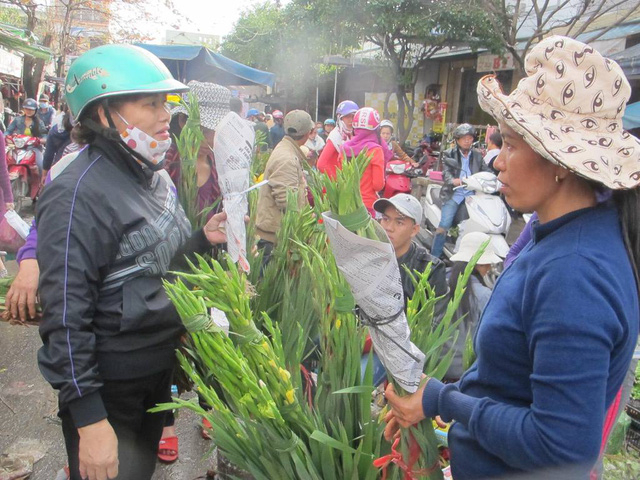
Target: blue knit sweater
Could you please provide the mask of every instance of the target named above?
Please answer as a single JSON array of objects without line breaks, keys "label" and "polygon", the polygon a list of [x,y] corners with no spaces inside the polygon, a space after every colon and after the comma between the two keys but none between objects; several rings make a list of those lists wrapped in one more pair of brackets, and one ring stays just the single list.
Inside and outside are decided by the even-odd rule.
[{"label": "blue knit sweater", "polygon": [[571,213],[546,224],[534,226],[533,239],[500,278],[482,316],[475,341],[477,361],[457,384],[445,385],[433,379],[428,382],[423,398],[423,409],[426,416],[441,415],[445,421],[456,420],[449,433],[453,477],[457,480],[509,477],[521,472],[540,472],[542,478],[585,478],[599,455],[605,411],[610,406],[624,379],[637,341],[640,314],[635,280],[623,241],[617,210],[609,204]]}]

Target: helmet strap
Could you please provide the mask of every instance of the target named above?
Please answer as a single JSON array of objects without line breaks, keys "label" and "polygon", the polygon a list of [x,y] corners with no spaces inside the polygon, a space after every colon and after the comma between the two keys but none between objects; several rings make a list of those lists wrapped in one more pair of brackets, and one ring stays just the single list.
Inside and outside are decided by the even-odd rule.
[{"label": "helmet strap", "polygon": [[109,107],[109,103],[108,98],[103,100],[102,104],[104,109],[105,116],[109,125],[109,129],[89,118],[82,121],[82,123],[90,129],[110,140],[116,142],[121,146],[132,156],[143,164],[152,171],[157,171],[163,168],[162,164],[154,164],[145,158],[126,144],[122,139],[119,132],[116,127],[111,115]]}]

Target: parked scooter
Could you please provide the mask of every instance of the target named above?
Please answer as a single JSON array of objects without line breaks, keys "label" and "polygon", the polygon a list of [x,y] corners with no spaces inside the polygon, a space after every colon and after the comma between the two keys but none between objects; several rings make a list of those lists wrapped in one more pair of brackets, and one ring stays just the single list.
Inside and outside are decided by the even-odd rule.
[{"label": "parked scooter", "polygon": [[14,135],[5,137],[6,145],[6,157],[16,213],[20,214],[26,204],[26,200],[30,199],[32,205],[35,201],[41,184],[40,173],[36,161],[36,149],[40,149],[41,141],[39,138],[26,135]]},{"label": "parked scooter", "polygon": [[410,194],[412,186],[411,183],[411,178],[419,177],[422,172],[419,168],[414,169],[411,164],[411,163],[400,160],[391,160],[387,163],[386,170],[386,175],[385,186],[383,194],[383,198],[390,198],[397,194],[402,193]]},{"label": "parked scooter", "polygon": [[0,125],[0,129],[1,128],[3,133],[5,132],[7,127],[11,124],[16,115],[9,107],[5,107],[3,112],[2,113],[2,125]]},{"label": "parked scooter", "polygon": [[[511,223],[511,217],[503,200],[499,196],[491,195],[499,190],[497,176],[489,172],[480,172],[465,178],[461,179],[462,186],[456,188],[465,188],[476,193],[465,198],[466,216],[462,208],[458,212],[461,218],[456,218],[459,233],[456,241],[448,236],[444,249],[444,255],[449,259],[457,250],[457,244],[464,234],[471,232],[481,232],[490,235],[495,253],[504,259],[510,249],[506,239]],[[425,196],[422,200],[426,221],[426,242],[432,245],[436,229],[440,223],[442,203],[440,197],[441,184],[431,183],[427,188]]]}]

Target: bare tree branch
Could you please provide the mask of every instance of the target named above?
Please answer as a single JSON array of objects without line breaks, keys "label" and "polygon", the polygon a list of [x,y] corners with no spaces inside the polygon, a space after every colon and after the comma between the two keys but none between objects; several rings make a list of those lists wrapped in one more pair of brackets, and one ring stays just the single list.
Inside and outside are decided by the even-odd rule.
[{"label": "bare tree branch", "polygon": [[587,41],[587,43],[593,42],[608,32],[613,28],[618,26],[630,17],[633,13],[637,11],[640,6],[640,1],[637,2],[635,7],[631,9],[624,15],[611,25],[607,27],[602,29],[599,33],[591,37]]},{"label": "bare tree branch", "polygon": [[[629,3],[625,0],[621,0],[620,2],[611,5],[602,11],[600,15],[596,16],[595,14],[591,15],[581,26],[578,30],[575,35],[579,35],[585,32],[592,23],[597,19],[608,13],[612,10],[624,4]],[[633,13],[639,9],[640,2],[636,2],[635,6],[629,9],[625,15],[624,15],[610,26],[606,27],[606,31],[603,31],[601,34],[605,33],[615,26],[619,25],[621,23],[629,17]]]},{"label": "bare tree branch", "polygon": [[567,30],[565,34],[570,35],[572,30],[577,23],[582,17],[593,2],[593,0],[583,0],[581,4],[580,10],[574,15],[566,25]]}]

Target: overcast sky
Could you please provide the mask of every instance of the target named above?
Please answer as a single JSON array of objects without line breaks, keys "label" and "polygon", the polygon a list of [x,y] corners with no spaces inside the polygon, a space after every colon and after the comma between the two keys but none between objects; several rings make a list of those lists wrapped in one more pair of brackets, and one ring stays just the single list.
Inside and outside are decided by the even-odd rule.
[{"label": "overcast sky", "polygon": [[223,36],[231,32],[233,25],[239,17],[241,12],[255,4],[260,2],[257,0],[179,0],[177,3],[181,11],[186,12],[184,25],[183,29],[200,31],[203,33],[215,34]]},{"label": "overcast sky", "polygon": [[[238,19],[241,13],[254,5],[263,3],[266,0],[174,0],[175,5],[184,13],[184,18],[180,21],[182,30],[191,31],[197,31],[203,33],[214,34],[222,36],[229,34],[232,30],[234,24]],[[282,5],[288,3],[288,0],[283,0]],[[161,37],[164,38],[164,30]],[[170,24],[173,21],[168,20]]]}]

